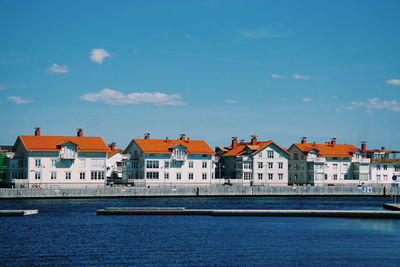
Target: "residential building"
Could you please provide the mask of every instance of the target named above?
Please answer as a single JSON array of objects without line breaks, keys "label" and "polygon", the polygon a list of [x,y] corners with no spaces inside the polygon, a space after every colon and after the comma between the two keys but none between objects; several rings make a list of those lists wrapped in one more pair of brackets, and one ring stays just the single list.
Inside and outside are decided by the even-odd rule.
[{"label": "residential building", "polygon": [[15,187],[34,188],[76,188],[105,187],[106,160],[109,149],[101,137],[83,137],[83,129],[78,129],[77,136],[41,136],[40,128],[36,128],[33,136],[24,135],[18,137],[12,149],[13,154],[10,157],[8,169],[8,179]]},{"label": "residential building", "polygon": [[298,184],[302,185],[307,184],[319,186],[320,185],[357,185],[369,182],[369,167],[370,159],[362,157],[362,151],[353,145],[349,144],[337,144],[335,137],[329,142],[321,144],[314,143],[308,143],[304,136],[300,143],[292,144],[288,150],[291,155],[289,162],[289,184]]},{"label": "residential building", "polygon": [[215,161],[214,153],[205,141],[201,140],[191,140],[183,135],[177,140],[172,140],[167,137],[164,139],[151,139],[150,134],[146,134],[144,139],[133,139],[125,149],[126,159],[123,166],[123,179],[137,186],[208,186],[213,183],[214,175]]},{"label": "residential building", "polygon": [[[364,144],[363,151],[371,161],[370,168],[370,181],[375,184],[382,185],[390,185],[395,182],[399,183],[400,177],[400,151],[386,150],[384,146],[380,149],[367,150]],[[393,180],[393,176],[396,176],[396,180]]]},{"label": "residential building", "polygon": [[232,142],[230,146],[224,147],[217,147],[216,152],[218,156],[218,162],[216,170],[216,174],[220,182],[232,184],[253,185],[264,185],[268,186],[277,185],[283,186],[288,184],[288,163],[289,153],[278,145],[272,141],[258,141],[256,136],[253,135],[250,142],[246,142],[242,141],[238,142],[237,137],[232,137]]},{"label": "residential building", "polygon": [[107,182],[118,184],[126,183],[125,182],[122,178],[122,171],[123,149],[117,149],[116,147],[116,143],[112,143],[108,145],[109,149],[109,151],[107,154],[107,163],[106,161],[107,173],[106,171]]}]

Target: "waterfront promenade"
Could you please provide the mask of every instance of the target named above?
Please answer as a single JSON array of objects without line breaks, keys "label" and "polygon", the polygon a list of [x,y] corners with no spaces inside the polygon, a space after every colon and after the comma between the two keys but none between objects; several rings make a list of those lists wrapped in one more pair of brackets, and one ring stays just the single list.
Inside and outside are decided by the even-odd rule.
[{"label": "waterfront promenade", "polygon": [[371,187],[343,186],[327,186],[323,187],[303,186],[276,186],[272,187],[258,186],[214,186],[212,187],[179,187],[175,188],[169,187],[113,187],[97,188],[75,189],[0,189],[0,199],[18,199],[41,198],[86,198],[131,197],[186,197],[235,196],[387,196],[392,194],[391,189],[379,186]]}]

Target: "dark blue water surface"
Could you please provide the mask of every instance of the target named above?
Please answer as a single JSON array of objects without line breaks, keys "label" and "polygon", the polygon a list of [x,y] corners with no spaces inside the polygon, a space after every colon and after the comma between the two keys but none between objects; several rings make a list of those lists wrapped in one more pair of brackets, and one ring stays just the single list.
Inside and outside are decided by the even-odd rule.
[{"label": "dark blue water surface", "polygon": [[62,199],[40,200],[0,200],[0,209],[38,209],[40,213],[34,216],[16,217],[0,217],[0,266],[167,266],[285,266],[289,265],[312,266],[400,266],[400,221],[394,220],[325,218],[246,217],[174,216],[97,216],[95,210],[107,207],[131,207],[136,206],[159,207],[213,208],[280,209],[364,209],[381,210],[382,204],[392,200],[381,197],[287,197],[234,197],[230,198],[133,198],[111,199]]}]

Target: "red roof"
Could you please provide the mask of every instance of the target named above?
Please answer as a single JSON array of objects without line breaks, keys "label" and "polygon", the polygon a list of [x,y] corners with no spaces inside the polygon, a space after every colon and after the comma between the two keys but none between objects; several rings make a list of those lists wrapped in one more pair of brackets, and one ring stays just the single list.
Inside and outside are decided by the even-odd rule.
[{"label": "red roof", "polygon": [[18,136],[17,143],[19,139],[27,151],[60,151],[60,145],[70,142],[76,145],[78,151],[99,152],[108,152],[109,148],[101,137],[93,137],[59,136]]},{"label": "red roof", "polygon": [[172,149],[178,145],[185,147],[189,154],[214,154],[214,152],[208,145],[205,141],[201,140],[175,140],[167,139],[169,140],[161,139],[132,139],[139,147],[144,153],[164,153],[162,154],[172,153]]},{"label": "red roof", "polygon": [[125,150],[121,149],[112,149],[114,150],[110,150],[107,154],[108,159],[109,158],[113,156],[119,152],[123,152]]},{"label": "red roof", "polygon": [[[257,141],[256,145],[252,145],[251,142],[245,143],[243,142],[239,143],[237,147],[224,154],[223,156],[232,156],[249,155],[253,155],[257,153],[266,147],[272,144],[273,144],[279,147],[279,146],[272,141]],[[288,153],[286,149],[280,148],[286,153]]]},{"label": "red roof", "polygon": [[352,157],[352,153],[353,153],[359,150],[358,148],[353,145],[343,144],[330,144],[302,143],[295,143],[294,146],[296,146],[300,151],[304,152],[308,152],[314,149],[317,151],[319,156],[326,157]]}]

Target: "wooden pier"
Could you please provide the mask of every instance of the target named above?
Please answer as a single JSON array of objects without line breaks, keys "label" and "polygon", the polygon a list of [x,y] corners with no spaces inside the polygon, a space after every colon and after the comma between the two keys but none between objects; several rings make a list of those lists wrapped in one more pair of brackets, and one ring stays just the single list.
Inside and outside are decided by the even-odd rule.
[{"label": "wooden pier", "polygon": [[196,209],[174,208],[133,207],[131,208],[127,207],[119,208],[113,207],[115,208],[108,208],[97,210],[97,215],[183,215],[189,215],[196,216],[194,215],[211,216],[246,216],[269,217],[328,217],[351,218],[389,219],[400,219],[400,211],[361,210],[254,210],[232,209]]}]

